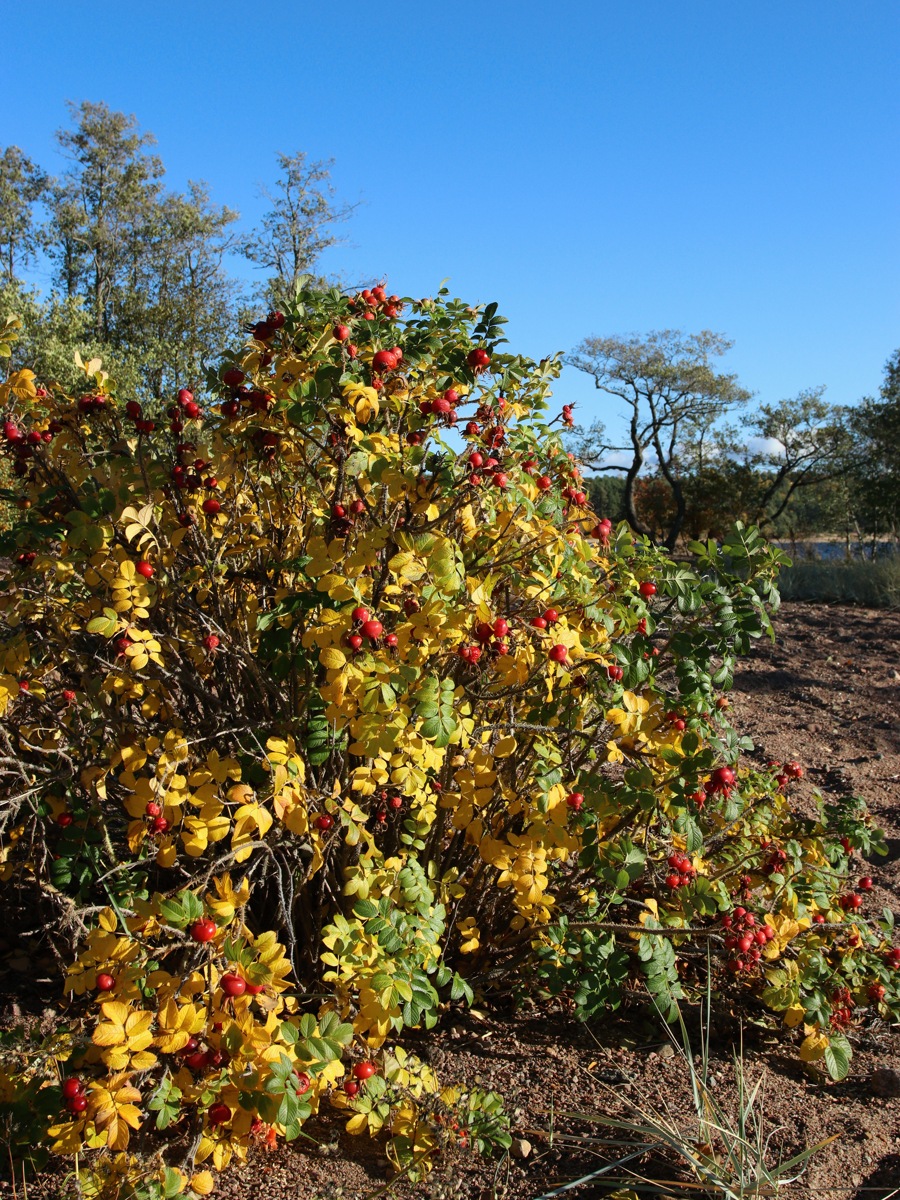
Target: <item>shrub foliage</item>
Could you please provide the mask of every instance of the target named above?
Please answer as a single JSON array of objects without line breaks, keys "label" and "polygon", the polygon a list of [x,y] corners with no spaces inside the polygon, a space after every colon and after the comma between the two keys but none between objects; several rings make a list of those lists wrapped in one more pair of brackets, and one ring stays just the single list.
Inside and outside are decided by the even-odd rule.
[{"label": "shrub foliage", "polygon": [[[93,1150],[91,1184],[100,1195],[166,1154],[150,1195],[207,1194],[218,1171],[257,1140],[293,1139],[324,1103],[345,1109],[350,1131],[384,1133],[396,1167],[419,1173],[452,1142],[484,1148],[510,1142],[499,1096],[445,1086],[398,1041],[405,1028],[432,1027],[448,1007],[523,988],[564,999],[585,1018],[642,989],[668,1014],[692,978],[681,948],[711,945],[717,985],[782,1013],[805,1058],[844,1074],[859,1010],[900,1013],[897,963],[888,918],[866,919],[848,879],[853,853],[879,847],[860,800],[820,797],[818,817],[802,816],[790,799],[800,765],[746,767],[726,710],[735,658],[770,628],[780,554],[744,526],[681,563],[589,510],[578,471],[547,408],[559,360],[535,363],[506,352],[495,304],[476,310],[446,295],[413,303],[375,289],[357,296],[300,288],[283,310],[256,324],[243,354],[156,413],[120,395],[95,359],[74,395],[19,370],[0,389],[17,520],[4,545],[10,564],[0,605],[0,869],[8,894],[25,897],[72,960],[65,979],[69,1037],[52,1055],[7,1056],[0,1110],[9,1127],[36,1119],[55,1153]],[[66,1057],[67,1088],[52,1065]]]}]

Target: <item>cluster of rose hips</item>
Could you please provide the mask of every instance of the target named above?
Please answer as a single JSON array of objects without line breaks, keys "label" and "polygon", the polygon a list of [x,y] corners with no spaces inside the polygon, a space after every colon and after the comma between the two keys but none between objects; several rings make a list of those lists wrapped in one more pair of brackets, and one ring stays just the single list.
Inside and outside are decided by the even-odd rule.
[{"label": "cluster of rose hips", "polygon": [[356,1096],[365,1082],[377,1073],[377,1067],[373,1062],[366,1060],[355,1064],[352,1068],[352,1077],[344,1083],[344,1092],[351,1097]]},{"label": "cluster of rose hips", "polygon": [[155,801],[148,801],[145,807],[145,815],[148,819],[151,832],[156,835],[162,835],[169,831],[170,827],[170,823],[166,817],[162,815],[162,809],[159,803]]},{"label": "cluster of rose hips", "polygon": [[336,502],[331,507],[331,525],[334,536],[339,537],[346,537],[354,526],[356,518],[365,514],[366,510],[365,502],[358,498],[345,504]]},{"label": "cluster of rose hips", "polygon": [[454,425],[457,420],[456,407],[460,402],[462,397],[455,387],[449,387],[434,399],[421,401],[418,409],[423,416],[433,415],[443,419],[445,424]]},{"label": "cluster of rose hips", "polygon": [[[534,478],[538,490],[542,492],[549,492],[553,486],[553,478],[547,474],[538,474],[538,468],[534,458],[529,458],[523,464],[523,470]],[[587,503],[586,493],[572,484],[567,484],[560,492],[567,503],[566,508],[571,502],[580,507]],[[610,522],[603,520],[592,531],[595,537],[607,537],[612,527]],[[569,469],[572,480],[577,482],[581,477],[580,472],[574,464],[574,457],[570,454],[566,456],[571,460],[573,465]]]},{"label": "cluster of rose hips", "polygon": [[88,1106],[88,1100],[83,1082],[78,1078],[73,1076],[64,1080],[62,1084],[62,1094],[67,1111],[74,1116],[79,1116],[85,1112]]},{"label": "cluster of rose hips", "polygon": [[686,722],[682,716],[676,711],[671,711],[666,714],[666,719],[676,732],[683,732],[686,728]]},{"label": "cluster of rose hips", "polygon": [[481,438],[488,450],[498,450],[507,440],[503,414],[507,404],[506,399],[501,393],[492,404],[482,401],[476,411],[473,419],[469,420],[464,428],[464,436]]},{"label": "cluster of rose hips", "polygon": [[504,617],[499,617],[491,624],[484,622],[478,623],[474,631],[474,636],[478,644],[462,646],[458,651],[459,657],[473,666],[479,662],[484,651],[496,656],[506,656],[509,652],[509,643],[505,640],[510,630],[509,622]]},{"label": "cluster of rose hips", "polygon": [[284,326],[286,318],[282,312],[275,310],[268,313],[266,318],[253,324],[248,330],[256,341],[265,343],[271,340],[278,331]]},{"label": "cluster of rose hips", "polygon": [[230,1061],[230,1056],[226,1050],[215,1048],[202,1049],[198,1038],[192,1035],[178,1054],[185,1066],[195,1074],[210,1069],[220,1069],[227,1066]]},{"label": "cluster of rose hips", "polygon": [[559,612],[552,607],[545,610],[542,614],[532,618],[530,623],[533,628],[542,631],[547,629],[558,623],[560,616]]},{"label": "cluster of rose hips", "polygon": [[574,424],[573,410],[573,406],[567,404],[562,406],[562,418],[563,422],[566,426],[571,428]]},{"label": "cluster of rose hips", "polygon": [[[465,464],[469,471],[467,482],[471,487],[479,487],[484,482],[485,476],[489,476],[494,486],[504,490],[509,484],[508,468],[504,468],[500,457],[507,439],[507,434],[502,414],[507,402],[501,394],[495,401],[495,407],[482,403],[476,411],[475,418],[467,422],[463,430],[466,437],[480,439],[483,449],[472,449]],[[532,459],[522,465],[527,474],[531,474],[536,467]],[[455,415],[451,414],[447,421],[451,425],[455,423]],[[434,401],[432,407],[439,403]]]},{"label": "cluster of rose hips", "polygon": [[885,961],[888,966],[895,969],[900,969],[900,948],[895,947],[888,951],[885,956]]},{"label": "cluster of rose hips", "polygon": [[13,420],[6,420],[3,427],[4,436],[8,447],[15,449],[23,445],[32,447],[51,442],[55,432],[49,429],[44,431],[31,430],[27,435],[22,433]]},{"label": "cluster of rose hips", "polygon": [[608,546],[613,527],[611,520],[603,517],[591,531],[592,536],[596,538],[603,547]]},{"label": "cluster of rose hips", "polygon": [[[346,645],[355,653],[360,653],[363,647],[364,639],[368,639],[374,647],[378,645],[383,635],[383,626],[381,621],[371,617],[368,610],[362,606],[356,606],[351,615],[353,629],[345,638]],[[390,649],[395,649],[398,644],[398,636],[394,633],[389,633],[384,636],[384,643]]]},{"label": "cluster of rose hips", "polygon": [[92,413],[104,411],[107,405],[108,397],[102,393],[95,393],[93,394],[86,394],[80,397],[77,403],[79,411],[86,416]]},{"label": "cluster of rose hips", "polygon": [[[178,460],[170,472],[171,481],[175,489],[194,492],[203,489],[213,493],[218,486],[218,478],[209,473],[204,477],[202,473],[211,466],[210,461],[202,458],[194,458],[189,462],[183,461],[196,454],[196,443],[188,441],[177,443],[175,450]],[[214,495],[210,495],[201,503],[202,510],[208,515],[216,515],[221,509],[221,503]],[[189,514],[182,514],[179,519],[184,526],[192,523]]]},{"label": "cluster of rose hips", "polygon": [[223,975],[220,981],[220,985],[225,996],[231,999],[237,998],[246,994],[253,996],[260,994],[264,989],[264,984],[253,984],[233,972]]},{"label": "cluster of rose hips", "polygon": [[494,486],[502,490],[508,486],[509,480],[508,474],[502,470],[500,461],[492,453],[486,456],[479,451],[475,450],[470,453],[467,462],[470,471],[467,481],[470,486],[477,487],[482,484],[484,477],[481,473],[482,470],[490,474],[491,481]]},{"label": "cluster of rose hips", "polygon": [[773,760],[767,764],[770,769],[774,769],[776,772],[775,780],[779,788],[783,790],[787,787],[790,781],[802,778],[804,774],[804,770],[801,764],[795,761],[789,762],[783,764]]},{"label": "cluster of rose hips", "polygon": [[624,668],[617,664],[607,664],[607,674],[611,682],[617,683],[622,681],[624,674]]},{"label": "cluster of rose hips", "polygon": [[[26,434],[21,431],[15,421],[8,419],[3,423],[3,433],[5,441],[5,449],[14,456],[13,473],[20,478],[28,473],[28,461],[35,457],[37,450],[41,445],[50,443],[54,435],[62,430],[63,426],[59,422],[51,421],[45,431],[31,430]],[[105,397],[100,397],[103,401],[105,406]]]},{"label": "cluster of rose hips", "polygon": [[[761,873],[768,875],[775,873],[780,873],[788,860],[788,855],[782,848],[773,848],[770,852],[765,860],[760,867]],[[770,839],[762,838],[760,842],[762,850],[769,850],[771,843]]]},{"label": "cluster of rose hips", "polygon": [[392,319],[399,317],[403,307],[399,296],[395,295],[388,296],[384,287],[380,285],[372,289],[365,289],[352,298],[348,298],[347,303],[352,310],[359,310],[359,315],[365,320],[370,321],[374,320],[379,310],[383,316]]},{"label": "cluster of rose hips", "polygon": [[722,915],[721,923],[724,929],[728,931],[724,939],[726,948],[731,955],[726,964],[727,968],[734,973],[752,970],[760,962],[762,948],[776,936],[774,928],[759,920],[754,914],[742,906],[736,906],[731,914]]},{"label": "cluster of rose hips", "polygon": [[[274,397],[271,393],[245,385],[246,375],[240,368],[233,366],[225,369],[221,375],[222,383],[230,389],[230,397],[220,403],[220,413],[228,419],[236,419],[240,415],[243,402],[246,402],[253,413],[266,414],[274,401]],[[260,367],[267,365],[266,359],[270,356],[264,355],[260,360]],[[264,452],[264,456],[273,457],[272,453]]]},{"label": "cluster of rose hips", "polygon": [[[380,285],[372,289],[365,289],[355,296],[347,299],[348,307],[363,320],[374,321],[379,313],[392,320],[401,314],[403,306],[398,295],[388,296],[384,288]],[[358,356],[358,347],[350,341],[351,328],[346,324],[337,321],[331,330],[336,341],[343,346],[350,360]],[[402,358],[402,352],[396,347],[394,351],[377,352],[384,354],[397,354],[396,361],[390,364],[385,360],[373,361],[373,384],[378,390],[382,385],[379,374],[385,370],[396,370]]]},{"label": "cluster of rose hips", "polygon": [[671,870],[666,877],[666,886],[673,890],[690,884],[696,875],[696,870],[687,856],[673,852],[667,859],[667,864]]},{"label": "cluster of rose hips", "polygon": [[403,362],[403,352],[401,347],[397,346],[392,348],[379,350],[374,353],[371,365],[372,374],[371,383],[375,391],[380,390],[384,387],[383,375],[398,370]]},{"label": "cluster of rose hips", "polygon": [[[552,628],[560,620],[560,613],[552,607],[545,610],[542,614],[535,617],[530,621],[531,627],[541,632]],[[547,658],[552,662],[562,665],[568,663],[568,649],[564,644],[559,643],[550,647]]]},{"label": "cluster of rose hips", "polygon": [[582,507],[586,505],[587,501],[587,495],[583,490],[577,489],[572,485],[567,485],[561,492],[562,497],[567,501],[566,507],[568,508],[569,504],[573,504],[577,507]]},{"label": "cluster of rose hips", "polygon": [[[404,802],[402,796],[395,794],[391,794],[384,790],[379,793],[380,804],[373,815],[378,825],[385,825],[388,820],[388,808],[396,812],[402,808]],[[334,817],[328,813],[321,813],[316,818],[314,822],[316,828],[326,833],[334,827],[335,821]]]},{"label": "cluster of rose hips", "polygon": [[[509,622],[503,617],[497,619],[491,624],[482,621],[475,627],[474,634],[477,644],[468,644],[459,648],[458,655],[463,661],[474,666],[481,661],[484,652],[488,651],[494,657],[507,655],[510,648],[506,638],[510,630]],[[559,621],[560,615],[556,609],[548,608],[543,613],[531,619],[530,624],[532,628],[543,631],[551,627]],[[562,644],[556,644],[548,650],[548,660],[561,664],[568,662],[568,648]]]},{"label": "cluster of rose hips", "polygon": [[833,1028],[840,1029],[847,1029],[852,1022],[854,1002],[850,989],[844,985],[835,989],[830,998],[832,1007],[830,1022]]},{"label": "cluster of rose hips", "polygon": [[379,805],[374,814],[374,819],[377,825],[382,826],[387,824],[389,815],[388,810],[389,808],[397,814],[402,807],[404,802],[402,797],[397,794],[392,794],[385,790],[381,790],[378,795]]},{"label": "cluster of rose hips", "polygon": [[172,406],[166,411],[171,423],[170,428],[173,433],[181,432],[184,420],[198,420],[201,415],[201,409],[195,400],[192,392],[188,389],[182,387],[177,394],[177,406]]}]

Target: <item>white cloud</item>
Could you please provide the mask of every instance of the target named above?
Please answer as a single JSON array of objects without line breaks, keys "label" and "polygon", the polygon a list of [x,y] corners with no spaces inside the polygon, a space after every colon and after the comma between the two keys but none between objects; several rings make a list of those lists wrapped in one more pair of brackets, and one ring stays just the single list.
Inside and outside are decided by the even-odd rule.
[{"label": "white cloud", "polygon": [[774,438],[766,438],[757,436],[748,439],[747,446],[748,450],[754,454],[761,454],[771,458],[783,458],[785,453],[785,447],[780,441]]}]

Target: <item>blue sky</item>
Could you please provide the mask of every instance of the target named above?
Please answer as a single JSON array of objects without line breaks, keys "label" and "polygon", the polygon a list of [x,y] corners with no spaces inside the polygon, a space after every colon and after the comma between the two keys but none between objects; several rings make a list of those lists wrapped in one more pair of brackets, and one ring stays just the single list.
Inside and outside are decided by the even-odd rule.
[{"label": "blue sky", "polygon": [[[330,252],[323,266],[351,282],[386,275],[391,290],[426,296],[447,276],[454,292],[472,301],[499,301],[514,349],[537,357],[573,347],[583,336],[672,328],[725,331],[736,342],[724,365],[767,401],[824,383],[833,402],[848,403],[877,390],[886,357],[900,344],[897,46],[900,42],[900,5],[894,0],[760,0],[728,5],[718,0],[630,0],[550,3],[525,0],[427,6],[419,2],[238,4],[230,0],[133,4],[45,2],[4,6],[4,36],[18,56],[0,114],[0,145],[18,144],[48,170],[61,171],[52,132],[66,122],[65,100],[89,99],[132,113],[156,136],[172,188],[192,178],[208,180],[214,200],[238,208],[248,225],[264,211],[257,185],[275,177],[274,153],[303,149],[313,158],[335,158],[333,177],[341,199],[362,202],[346,229],[350,244]],[[585,422],[597,416],[615,426],[614,410],[587,377],[568,370],[556,392]]]}]

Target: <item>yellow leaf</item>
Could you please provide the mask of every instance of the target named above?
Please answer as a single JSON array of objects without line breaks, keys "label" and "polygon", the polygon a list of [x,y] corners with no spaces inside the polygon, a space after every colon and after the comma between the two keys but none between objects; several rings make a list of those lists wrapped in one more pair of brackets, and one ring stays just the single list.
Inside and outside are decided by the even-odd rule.
[{"label": "yellow leaf", "polygon": [[337,670],[343,667],[346,663],[347,659],[343,652],[339,649],[335,647],[327,647],[320,652],[319,660],[322,666],[330,670]]},{"label": "yellow leaf", "polygon": [[197,818],[188,818],[185,822],[181,832],[182,842],[188,855],[194,857],[199,857],[206,850],[208,843],[208,830],[206,824]]},{"label": "yellow leaf", "polygon": [[790,1028],[795,1028],[803,1021],[805,1013],[803,1007],[798,1004],[790,1006],[785,1012],[784,1017],[784,1023]]},{"label": "yellow leaf", "polygon": [[814,1062],[823,1058],[826,1050],[830,1043],[828,1035],[822,1032],[808,1034],[801,1045],[799,1055],[803,1062]]},{"label": "yellow leaf", "polygon": [[160,867],[171,868],[174,864],[177,858],[177,850],[175,846],[171,841],[162,845],[157,853],[155,861]]},{"label": "yellow leaf", "polygon": [[98,923],[101,929],[107,932],[115,932],[118,925],[116,914],[112,908],[107,907],[99,914]]},{"label": "yellow leaf", "polygon": [[[129,1104],[118,1104],[118,1116],[135,1130],[139,1128],[141,1123],[141,1116],[140,1111],[136,1106]],[[146,1069],[142,1067],[137,1069]]]},{"label": "yellow leaf", "polygon": [[367,1128],[368,1122],[367,1115],[363,1113],[359,1113],[350,1118],[347,1123],[346,1128],[347,1132],[353,1134],[358,1134],[364,1132]]},{"label": "yellow leaf", "polygon": [[503,758],[511,756],[517,747],[516,738],[509,734],[508,736],[501,738],[493,749],[493,755],[497,758]]},{"label": "yellow leaf", "polygon": [[104,1051],[101,1055],[103,1062],[109,1067],[111,1071],[122,1071],[128,1068],[130,1057],[127,1046],[119,1046]]},{"label": "yellow leaf", "polygon": [[75,1154],[82,1148],[82,1124],[79,1120],[47,1128],[47,1135],[54,1139],[51,1146],[53,1152],[68,1155]]},{"label": "yellow leaf", "polygon": [[101,1010],[108,1020],[99,1024],[92,1035],[92,1040],[95,1045],[106,1047],[116,1046],[126,1041],[125,1024],[130,1011],[127,1005],[120,1002],[106,1002],[101,1005]]},{"label": "yellow leaf", "polygon": [[34,398],[36,391],[34,380],[34,372],[28,369],[20,369],[10,375],[7,381],[7,387],[13,394],[22,399],[29,399]]},{"label": "yellow leaf", "polygon": [[199,1162],[205,1161],[210,1157],[213,1152],[214,1146],[213,1140],[207,1136],[202,1136],[199,1141],[195,1155],[195,1160]]},{"label": "yellow leaf", "polygon": [[211,1172],[205,1170],[195,1174],[190,1181],[190,1185],[194,1192],[201,1196],[210,1195],[214,1189],[214,1178]]},{"label": "yellow leaf", "polygon": [[477,523],[471,505],[466,505],[459,511],[459,519],[464,534],[467,539],[471,539],[476,536],[478,529]]}]

